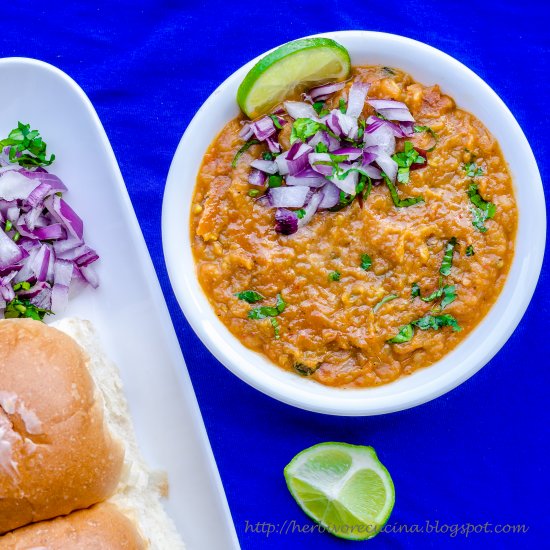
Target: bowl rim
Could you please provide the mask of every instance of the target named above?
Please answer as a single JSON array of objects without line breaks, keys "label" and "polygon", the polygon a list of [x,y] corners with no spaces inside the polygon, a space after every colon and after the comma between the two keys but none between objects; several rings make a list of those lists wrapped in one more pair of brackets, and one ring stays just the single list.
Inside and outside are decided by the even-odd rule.
[{"label": "bowl rim", "polygon": [[[521,148],[518,158],[529,164],[532,204],[528,217],[541,233],[539,238],[530,243],[529,252],[520,267],[519,280],[512,289],[508,289],[512,269],[518,262],[519,229],[523,218],[518,199],[517,177],[513,177],[519,218],[515,246],[515,253],[505,285],[495,303],[486,315],[457,347],[439,361],[408,376],[374,388],[349,389],[331,388],[284,371],[260,354],[246,348],[216,317],[212,322],[213,310],[198,281],[196,270],[181,262],[181,240],[175,237],[174,228],[182,226],[182,210],[177,199],[180,185],[176,175],[185,160],[185,150],[194,135],[201,132],[201,126],[207,112],[221,96],[236,88],[248,70],[259,60],[275,48],[261,54],[232,73],[205,101],[190,122],[178,145],[168,175],[162,204],[162,238],[164,255],[170,281],[178,302],[189,323],[204,345],[227,368],[242,380],[264,393],[280,401],[310,411],[341,416],[367,416],[399,411],[419,405],[443,395],[469,378],[489,362],[504,345],[521,320],[533,295],[541,270],[545,247],[546,231],[546,213],[543,186],[535,158],[524,133],[513,115],[503,101],[482,78],[453,57],[430,45],[399,35],[370,31],[337,31],[311,35],[305,38],[321,36],[343,41],[361,39],[377,40],[414,49],[447,65],[474,83],[491,99],[491,105],[513,130]],[[490,344],[482,340],[480,348],[469,353],[459,363],[431,380],[427,375],[417,387],[395,392],[401,380],[419,376],[445,361],[483,328],[491,338]],[[506,287],[513,295],[515,304],[503,306],[509,316],[498,321],[498,331],[487,327],[486,319],[501,301]],[[190,207],[184,207],[183,212],[185,236],[189,237]],[[379,395],[375,395],[382,387],[388,390]],[[220,121],[219,131],[229,119]],[[278,371],[277,375],[267,370],[266,367]],[[191,185],[195,188],[196,172]],[[209,135],[208,144],[216,135]]]}]

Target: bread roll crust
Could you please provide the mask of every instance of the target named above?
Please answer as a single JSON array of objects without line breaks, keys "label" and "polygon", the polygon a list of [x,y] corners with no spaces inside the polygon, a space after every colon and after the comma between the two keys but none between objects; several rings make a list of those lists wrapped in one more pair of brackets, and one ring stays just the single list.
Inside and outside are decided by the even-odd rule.
[{"label": "bread roll crust", "polygon": [[124,458],[123,446],[112,437],[105,423],[101,393],[96,389],[87,367],[88,358],[80,346],[70,337],[58,330],[36,321],[25,319],[0,320],[0,534],[30,523],[67,514],[75,510],[88,507],[106,499],[114,492],[120,477]]},{"label": "bread roll crust", "polygon": [[49,550],[144,550],[148,547],[136,529],[134,524],[112,504],[104,503],[96,505],[89,509],[74,512],[70,515],[29,525],[0,537],[0,550],[44,549]]}]

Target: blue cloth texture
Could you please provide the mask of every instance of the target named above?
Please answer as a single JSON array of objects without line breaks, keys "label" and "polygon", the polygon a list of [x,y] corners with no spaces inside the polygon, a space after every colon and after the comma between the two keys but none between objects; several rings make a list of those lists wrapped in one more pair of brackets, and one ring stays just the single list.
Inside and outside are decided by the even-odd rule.
[{"label": "blue cloth texture", "polygon": [[[173,1],[13,3],[4,6],[0,36],[0,56],[23,56],[41,59],[62,68],[82,86],[99,113],[118,160],[167,301],[204,418],[242,547],[246,549],[333,549],[353,546],[328,534],[299,532],[310,523],[287,491],[282,470],[296,453],[323,440],[372,445],[395,479],[396,502],[390,523],[404,524],[528,524],[527,534],[501,534],[385,533],[357,546],[375,549],[432,548],[542,548],[548,540],[548,395],[550,360],[544,337],[549,316],[550,278],[547,260],[535,294],[522,323],[496,357],[474,377],[441,398],[407,411],[371,418],[340,418],[305,412],[275,401],[244,384],[215,360],[194,334],[180,310],[169,283],[163,257],[160,225],[163,188],[172,157],[188,122],[212,91],[229,75],[254,56],[281,43],[313,33],[350,29],[376,30],[404,35],[431,44],[458,59],[476,72],[504,99],[524,130],[536,156],[548,194],[550,166],[550,140],[546,136],[548,121],[550,34],[550,3],[541,1],[375,1],[291,2],[179,2]],[[295,520],[288,534],[262,533],[257,523],[280,524]]]}]

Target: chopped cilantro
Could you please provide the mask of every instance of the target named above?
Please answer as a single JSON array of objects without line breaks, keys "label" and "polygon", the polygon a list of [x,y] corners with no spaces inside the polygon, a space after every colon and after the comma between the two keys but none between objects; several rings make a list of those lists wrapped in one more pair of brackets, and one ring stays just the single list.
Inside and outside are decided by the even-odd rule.
[{"label": "chopped cilantro", "polygon": [[472,225],[481,232],[486,232],[487,230],[485,224],[485,220],[493,218],[496,212],[496,205],[483,199],[479,193],[477,184],[470,184],[467,193],[471,201],[474,206],[471,210],[473,216]]},{"label": "chopped cilantro", "polygon": [[53,314],[53,312],[43,308],[39,308],[26,299],[21,300],[16,298],[8,303],[7,303],[4,314],[4,318],[30,318],[41,322],[46,315]]},{"label": "chopped cilantro", "polygon": [[299,118],[294,121],[292,128],[290,139],[290,144],[294,143],[298,138],[305,143],[306,139],[316,134],[319,130],[327,128],[322,124],[309,118]]},{"label": "chopped cilantro", "polygon": [[279,313],[276,307],[268,306],[262,306],[253,309],[248,312],[248,318],[257,320],[262,319],[269,317],[276,317]]},{"label": "chopped cilantro", "polygon": [[282,126],[280,122],[279,121],[279,117],[276,115],[271,115],[273,114],[267,116],[273,121],[274,125],[277,129],[282,129]]},{"label": "chopped cilantro", "polygon": [[318,102],[314,102],[312,106],[316,113],[319,115],[322,110],[323,110],[324,104],[326,102],[322,101],[316,101]]},{"label": "chopped cilantro", "polygon": [[339,109],[342,114],[345,114],[347,110],[346,102],[344,98],[340,98],[339,101]]},{"label": "chopped cilantro", "polygon": [[256,189],[250,189],[248,192],[248,196],[252,197],[253,198],[257,197],[260,193],[260,190]]},{"label": "chopped cilantro", "polygon": [[280,327],[278,322],[276,318],[272,317],[270,318],[270,322],[272,326],[274,329],[274,335],[275,339],[279,339],[280,337]]},{"label": "chopped cilantro", "polygon": [[395,294],[391,294],[386,296],[381,300],[374,306],[373,311],[375,313],[386,303],[395,299],[399,296]]},{"label": "chopped cilantro", "polygon": [[245,301],[250,304],[258,302],[264,299],[264,296],[257,292],[252,290],[243,291],[233,294],[239,299]]},{"label": "chopped cilantro", "polygon": [[274,174],[269,176],[268,181],[268,186],[271,188],[277,187],[281,187],[283,178],[282,179],[282,175]]},{"label": "chopped cilantro", "polygon": [[429,314],[419,319],[415,320],[408,324],[401,327],[397,335],[392,338],[387,340],[388,343],[397,344],[409,342],[414,335],[414,328],[416,327],[422,330],[426,330],[430,329],[437,330],[444,327],[449,326],[456,332],[462,330],[457,321],[451,314],[435,315]]},{"label": "chopped cilantro", "polygon": [[331,271],[328,276],[330,281],[339,281],[341,277],[341,275],[339,271]]},{"label": "chopped cilantro", "polygon": [[366,253],[361,255],[361,260],[360,267],[366,271],[370,270],[372,263],[371,257],[367,254]]},{"label": "chopped cilantro", "polygon": [[450,274],[452,265],[454,249],[457,243],[457,239],[453,236],[447,243],[445,247],[445,251],[441,266],[439,272],[440,270],[441,275],[447,276]]},{"label": "chopped cilantro", "polygon": [[12,228],[13,226],[12,221],[8,219],[5,224],[5,232],[9,232]]},{"label": "chopped cilantro", "polygon": [[395,206],[398,207],[408,207],[425,201],[422,196],[415,197],[411,197],[404,199],[400,199],[396,187],[386,174],[382,172],[382,175],[390,191],[391,196]]},{"label": "chopped cilantro", "polygon": [[8,137],[0,141],[0,149],[9,146],[9,151],[8,155],[10,162],[29,167],[42,166],[50,166],[55,159],[55,155],[51,154],[49,159],[46,158],[46,153],[47,145],[42,139],[38,130],[30,130],[30,124],[24,124],[18,121],[18,126],[9,133]]},{"label": "chopped cilantro", "polygon": [[322,142],[317,143],[317,144],[315,149],[316,153],[326,153],[328,152],[328,148],[326,144]]},{"label": "chopped cilantro", "polygon": [[366,124],[366,120],[364,119],[359,119],[358,122],[358,128],[357,137],[357,141],[361,139],[363,137],[365,129]]},{"label": "chopped cilantro", "polygon": [[475,251],[473,245],[468,245],[466,248],[466,256],[468,256],[469,257],[474,255],[475,253]]},{"label": "chopped cilantro", "polygon": [[248,312],[248,318],[257,320],[266,318],[271,317],[275,317],[284,311],[286,305],[280,294],[277,294],[275,307],[271,306],[261,306],[253,309]]},{"label": "chopped cilantro", "polygon": [[260,143],[260,141],[256,139],[252,139],[244,143],[244,145],[239,149],[235,155],[231,164],[232,168],[236,168],[238,161],[243,154],[252,146]]},{"label": "chopped cilantro", "polygon": [[410,179],[410,167],[414,164],[424,164],[427,160],[417,152],[411,141],[405,142],[403,151],[392,155],[392,159],[398,164],[398,170],[397,179],[399,183],[408,183]]},{"label": "chopped cilantro", "polygon": [[394,75],[396,74],[394,70],[392,68],[385,66],[384,65],[383,70],[390,75]]},{"label": "chopped cilantro", "polygon": [[305,215],[306,213],[305,209],[298,209],[300,210],[296,210],[295,213],[297,215],[298,219],[302,219]]},{"label": "chopped cilantro", "polygon": [[405,343],[411,340],[414,334],[414,329],[412,324],[408,324],[401,327],[397,335],[392,338],[387,340],[388,343],[396,344]]},{"label": "chopped cilantro", "polygon": [[437,133],[430,127],[428,126],[414,125],[413,128],[414,132],[417,133],[427,132],[433,137],[435,141],[434,145],[430,148],[425,151],[430,152],[434,150],[439,140]]},{"label": "chopped cilantro", "polygon": [[412,298],[418,297],[425,302],[431,302],[440,298],[443,298],[439,306],[439,310],[442,310],[453,302],[454,302],[457,296],[456,291],[456,285],[447,285],[441,286],[441,282],[439,288],[426,297],[422,297],[420,287],[418,283],[413,283],[411,293]]},{"label": "chopped cilantro", "polygon": [[281,313],[283,312],[286,306],[286,304],[283,299],[281,295],[282,294],[277,294],[276,299],[276,307],[278,312]]},{"label": "chopped cilantro", "polygon": [[262,158],[265,160],[270,160],[270,161],[274,159],[274,155],[270,152],[268,151],[266,151],[262,153]]},{"label": "chopped cilantro", "polygon": [[468,177],[474,178],[483,175],[483,170],[481,167],[477,167],[476,163],[473,161],[466,163],[463,166],[464,171],[466,171]]}]

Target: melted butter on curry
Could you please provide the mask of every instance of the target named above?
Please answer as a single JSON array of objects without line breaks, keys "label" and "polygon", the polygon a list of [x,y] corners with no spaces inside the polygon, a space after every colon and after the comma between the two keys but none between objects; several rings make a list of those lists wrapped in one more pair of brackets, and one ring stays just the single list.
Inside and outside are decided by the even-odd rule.
[{"label": "melted butter on curry", "polygon": [[[263,354],[282,368],[305,374],[325,385],[344,387],[364,387],[387,383],[439,360],[462,341],[485,316],[500,294],[513,258],[517,216],[512,181],[498,143],[479,120],[461,109],[436,86],[422,86],[405,73],[395,70],[390,75],[383,67],[356,67],[352,77],[370,83],[370,98],[393,99],[405,102],[419,125],[429,126],[438,136],[437,146],[427,154],[427,166],[410,172],[410,183],[398,185],[401,196],[423,196],[426,202],[405,208],[395,208],[386,185],[375,186],[362,208],[358,201],[337,212],[317,212],[308,225],[288,237],[274,231],[274,210],[248,196],[250,162],[267,149],[264,145],[252,145],[234,169],[230,164],[243,142],[239,136],[241,117],[229,122],[209,147],[200,170],[192,202],[191,236],[198,277],[204,291],[221,321],[245,346]],[[447,243],[453,236],[457,240],[450,274],[444,278],[444,285],[454,285],[457,297],[443,312],[456,318],[462,330],[456,333],[450,326],[434,330],[416,330],[409,342],[398,344],[387,343],[405,325],[434,311],[434,303],[411,297],[411,287],[417,282],[424,297],[439,289],[441,265]],[[497,206],[494,217],[485,221],[486,233],[472,225],[472,203],[467,192],[474,179],[481,196]],[[271,318],[250,319],[247,314],[254,305],[272,306],[279,293],[287,305],[277,318],[279,338],[275,337]],[[265,297],[261,304],[251,305],[234,294],[251,288]],[[419,133],[408,139],[421,150],[432,146],[430,134]],[[291,124],[287,124],[279,134],[279,141],[287,149]],[[472,160],[481,169],[473,179],[465,168]],[[373,264],[367,271],[361,267],[361,257],[367,253]],[[383,304],[374,312],[375,306],[390,294],[398,297]],[[329,108],[337,105],[342,92],[329,99]],[[366,118],[373,110],[366,104],[362,114]],[[406,140],[398,140],[398,151]]]}]

